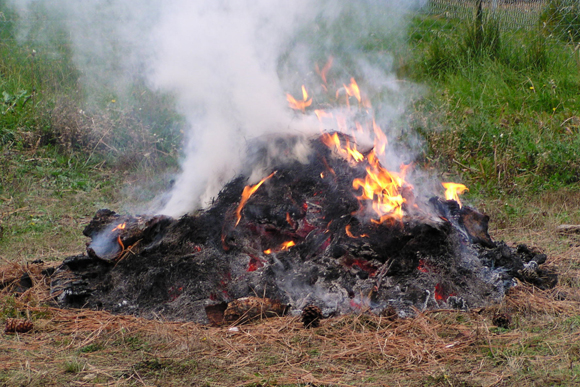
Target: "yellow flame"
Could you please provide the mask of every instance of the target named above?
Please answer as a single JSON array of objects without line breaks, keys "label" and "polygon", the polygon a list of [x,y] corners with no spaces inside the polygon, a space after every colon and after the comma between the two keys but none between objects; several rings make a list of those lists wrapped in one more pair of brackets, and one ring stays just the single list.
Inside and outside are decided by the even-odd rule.
[{"label": "yellow flame", "polygon": [[351,82],[348,86],[344,85],[346,91],[348,96],[353,96],[359,101],[357,102],[361,102],[361,96],[359,88],[354,78],[351,78]]},{"label": "yellow flame", "polygon": [[343,148],[340,138],[336,132],[332,134],[326,133],[322,134],[321,138],[324,144],[331,148],[351,162],[356,163],[363,161],[365,157],[357,150],[356,143],[351,145],[351,141],[347,138],[345,138],[345,145]]},{"label": "yellow flame", "polygon": [[122,230],[126,228],[126,222],[122,222],[124,223],[118,225],[110,231]]},{"label": "yellow flame", "polygon": [[391,172],[382,167],[379,161],[376,157],[373,150],[367,158],[369,165],[366,169],[367,174],[363,180],[358,178],[353,181],[353,188],[356,190],[363,190],[358,200],[368,200],[372,201],[372,207],[379,217],[378,223],[382,223],[391,218],[401,220],[404,214],[402,207],[406,200],[402,195],[402,189],[404,185],[411,187],[404,179],[406,167],[399,173]]},{"label": "yellow flame", "polygon": [[459,205],[461,208],[462,204],[459,199],[459,195],[463,194],[466,191],[468,191],[468,189],[465,185],[457,183],[449,182],[443,182],[442,184],[445,189],[446,189],[445,194],[446,201],[447,200],[452,200],[456,201]]},{"label": "yellow flame", "polygon": [[[343,83],[341,88],[336,91],[336,97],[338,101],[344,91],[346,95],[346,108],[333,110],[332,114],[316,109],[315,114],[319,121],[328,118],[335,118],[337,131],[346,134],[340,137],[338,133],[323,133],[320,138],[327,146],[353,164],[368,163],[366,170],[366,176],[352,180],[352,187],[361,193],[358,197],[363,207],[372,206],[377,215],[373,222],[384,222],[390,219],[402,220],[403,214],[403,206],[407,199],[412,199],[407,192],[411,192],[412,186],[405,181],[405,176],[408,166],[401,167],[400,172],[390,172],[379,163],[379,157],[385,154],[388,143],[387,137],[375,120],[372,111],[370,100],[362,94],[355,79],[351,78],[349,84]],[[361,153],[357,148],[356,139],[359,135],[369,135],[373,140],[373,150],[366,155]],[[356,116],[367,116],[362,120],[349,121],[353,115],[350,109],[350,97],[357,98],[359,112]],[[326,85],[326,72],[330,66],[331,60],[323,70],[316,69]],[[307,101],[307,95],[303,93],[303,99]],[[406,205],[415,206],[412,201]],[[347,228],[347,234],[351,232]]]},{"label": "yellow flame", "polygon": [[295,246],[295,242],[291,240],[289,241],[282,243],[281,248],[282,251],[286,250],[293,246]]}]

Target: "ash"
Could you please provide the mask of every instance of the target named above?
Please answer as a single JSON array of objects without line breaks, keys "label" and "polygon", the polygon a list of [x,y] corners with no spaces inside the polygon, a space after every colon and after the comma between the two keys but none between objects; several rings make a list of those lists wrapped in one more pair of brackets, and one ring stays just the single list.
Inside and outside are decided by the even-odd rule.
[{"label": "ash", "polygon": [[83,233],[91,239],[84,254],[66,258],[52,275],[51,292],[56,302],[63,307],[102,309],[115,313],[208,323],[206,308],[251,296],[272,299],[288,306],[291,313],[297,313],[307,305],[317,305],[325,316],[365,311],[378,314],[394,310],[403,318],[424,310],[445,308],[468,309],[500,302],[508,289],[521,280],[542,288],[554,287],[557,276],[541,268],[547,256],[524,245],[510,247],[506,243],[493,241],[488,234],[489,217],[468,206],[460,207],[456,201],[436,198],[421,200],[406,191],[405,215],[403,219],[374,222],[365,215],[352,184],[353,179],[363,177],[364,167],[354,166],[335,154],[318,139],[310,141],[311,152],[307,161],[286,162],[273,166],[269,172],[276,171],[249,199],[237,217],[241,196],[248,180],[242,175],[227,184],[210,207],[176,219],[165,216],[128,216],[100,209]]}]

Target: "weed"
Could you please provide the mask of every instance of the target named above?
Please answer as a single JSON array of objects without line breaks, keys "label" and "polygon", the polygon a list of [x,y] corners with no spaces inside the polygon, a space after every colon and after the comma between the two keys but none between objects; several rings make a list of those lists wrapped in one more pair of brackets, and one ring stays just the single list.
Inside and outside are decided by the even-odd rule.
[{"label": "weed", "polygon": [[70,373],[74,374],[82,372],[85,368],[87,364],[83,361],[79,359],[70,359],[72,360],[65,361],[63,367],[64,365],[64,372],[66,373]]},{"label": "weed", "polygon": [[104,348],[102,344],[98,343],[93,343],[81,348],[80,351],[82,353],[90,353],[99,351],[103,349]]}]

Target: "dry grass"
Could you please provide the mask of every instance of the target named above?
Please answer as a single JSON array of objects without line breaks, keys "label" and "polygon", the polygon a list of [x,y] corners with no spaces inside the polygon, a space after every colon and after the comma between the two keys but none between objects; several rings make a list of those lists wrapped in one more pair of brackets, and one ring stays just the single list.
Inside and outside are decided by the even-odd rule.
[{"label": "dry grass", "polygon": [[[305,330],[297,317],[273,318],[233,329],[201,326],[196,324],[143,319],[131,316],[116,316],[103,311],[65,310],[49,306],[48,284],[41,274],[42,265],[6,263],[0,269],[4,317],[29,317],[36,326],[30,334],[4,335],[0,338],[0,382],[4,385],[179,386],[183,385],[208,386],[369,386],[414,385],[444,386],[575,385],[580,367],[580,287],[572,278],[578,278],[578,246],[562,252],[550,252],[550,265],[559,271],[563,280],[554,290],[543,291],[523,284],[510,291],[501,305],[464,312],[444,310],[423,313],[414,318],[394,321],[366,314],[344,316],[323,320],[319,328]],[[509,329],[493,327],[492,318],[497,311],[511,313],[513,321]],[[572,244],[575,237],[561,237],[551,233],[540,234],[539,240],[553,246],[564,241]],[[17,295],[17,283],[25,272],[32,278],[34,287]]]}]

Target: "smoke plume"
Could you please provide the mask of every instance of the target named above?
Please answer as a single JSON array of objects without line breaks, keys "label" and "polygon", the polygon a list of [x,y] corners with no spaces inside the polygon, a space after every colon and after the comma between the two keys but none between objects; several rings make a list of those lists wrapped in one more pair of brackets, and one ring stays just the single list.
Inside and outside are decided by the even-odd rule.
[{"label": "smoke plume", "polygon": [[[101,84],[123,89],[137,76],[146,78],[150,87],[175,95],[179,111],[186,118],[189,129],[183,149],[181,171],[173,186],[163,199],[161,213],[178,216],[205,205],[217,194],[225,182],[243,171],[252,183],[262,178],[260,168],[248,168],[248,155],[255,143],[265,143],[269,157],[282,156],[279,148],[268,140],[272,134],[297,134],[308,136],[323,130],[340,129],[332,126],[322,128],[313,115],[297,113],[288,108],[285,94],[300,95],[300,84],[311,85],[315,98],[321,82],[314,65],[322,67],[329,57],[334,57],[330,84],[339,86],[354,76],[373,101],[377,122],[389,136],[396,138],[404,134],[404,125],[392,125],[403,115],[410,96],[418,91],[414,84],[400,82],[393,73],[393,51],[404,44],[406,16],[421,1],[385,0],[345,1],[305,0],[283,1],[272,0],[206,1],[171,0],[160,2],[149,0],[122,1],[76,0],[51,0],[42,5],[67,29],[74,47],[74,57],[85,82],[95,85]],[[306,142],[295,141],[284,157],[304,162],[308,150]],[[384,163],[397,165],[405,157],[404,153],[418,145],[411,140],[404,152],[392,151]],[[14,0],[15,4],[25,15],[36,2]],[[267,168],[269,162],[262,160],[261,168]],[[30,23],[21,34],[30,32]]]}]

